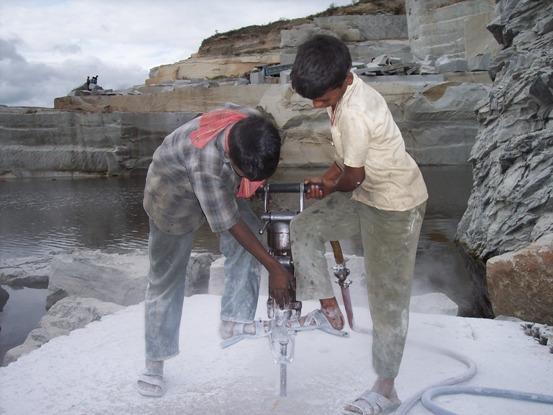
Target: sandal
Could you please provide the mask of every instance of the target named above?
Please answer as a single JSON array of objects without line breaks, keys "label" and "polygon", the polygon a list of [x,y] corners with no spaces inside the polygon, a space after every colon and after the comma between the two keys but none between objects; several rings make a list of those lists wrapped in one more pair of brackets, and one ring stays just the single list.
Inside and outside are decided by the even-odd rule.
[{"label": "sandal", "polygon": [[[220,333],[224,340],[221,343],[221,347],[224,348],[228,347],[244,339],[256,339],[268,336],[272,333],[274,323],[272,320],[266,321],[260,319],[250,323],[222,322],[220,326]],[[254,334],[245,330],[253,326],[254,330]],[[231,326],[225,323],[232,323],[232,330],[224,326]]]},{"label": "sandal", "polygon": [[297,331],[312,330],[318,329],[330,334],[342,337],[346,337],[349,336],[349,333],[341,330],[337,330],[333,328],[331,324],[325,315],[320,309],[316,309],[307,314],[302,324],[300,326],[299,321],[296,320],[297,323],[292,325],[291,328]]},{"label": "sandal", "polygon": [[151,397],[160,397],[164,395],[165,391],[165,385],[162,375],[145,370],[141,374],[138,379],[137,384],[138,391],[141,395]]},{"label": "sandal", "polygon": [[367,390],[352,402],[346,405],[356,410],[345,409],[347,407],[342,408],[342,413],[348,415],[372,415],[385,414],[396,409],[402,404],[397,398],[393,399],[389,399],[377,393],[370,390]]}]

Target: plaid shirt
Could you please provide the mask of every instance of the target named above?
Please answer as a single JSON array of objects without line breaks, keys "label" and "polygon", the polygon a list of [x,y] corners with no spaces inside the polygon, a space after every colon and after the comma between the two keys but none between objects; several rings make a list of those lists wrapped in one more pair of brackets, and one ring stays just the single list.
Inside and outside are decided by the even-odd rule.
[{"label": "plaid shirt", "polygon": [[[232,227],[240,218],[236,201],[236,196],[241,178],[234,171],[230,161],[225,155],[225,129],[202,148],[197,148],[191,143],[190,134],[198,129],[200,116],[183,125],[167,136],[155,152],[147,174],[143,205],[146,212],[160,230],[169,234],[183,234],[197,229],[207,221],[213,232],[219,233]],[[233,108],[250,115],[259,114],[257,111],[227,103],[224,108]]]}]

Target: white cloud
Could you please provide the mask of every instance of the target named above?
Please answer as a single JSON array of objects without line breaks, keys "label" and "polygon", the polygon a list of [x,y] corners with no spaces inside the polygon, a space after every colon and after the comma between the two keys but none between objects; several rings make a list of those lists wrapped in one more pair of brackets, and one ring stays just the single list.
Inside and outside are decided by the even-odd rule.
[{"label": "white cloud", "polygon": [[99,84],[105,88],[120,89],[143,83],[148,78],[149,70],[153,67],[186,59],[198,50],[202,40],[214,34],[252,25],[269,23],[284,18],[302,17],[325,10],[330,4],[341,5],[351,4],[351,0],[334,1],[324,0],[243,0],[236,2],[225,0],[182,1],[166,0],[0,0],[0,104],[40,106],[52,107],[54,98],[65,95],[86,80],[86,76],[99,75]]}]

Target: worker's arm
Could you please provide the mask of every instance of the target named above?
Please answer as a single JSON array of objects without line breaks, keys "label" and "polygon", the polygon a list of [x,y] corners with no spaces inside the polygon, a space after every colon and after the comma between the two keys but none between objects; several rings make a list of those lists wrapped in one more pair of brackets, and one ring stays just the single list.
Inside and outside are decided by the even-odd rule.
[{"label": "worker's arm", "polygon": [[[309,178],[305,179],[305,184],[310,185],[306,193],[308,198],[313,198],[320,199],[336,191],[345,192],[350,192],[357,188],[365,179],[365,171],[364,167],[353,168],[353,167],[345,166],[343,170],[339,167],[337,163],[334,163],[325,173],[321,178]],[[322,186],[318,186],[319,182]]]},{"label": "worker's arm", "polygon": [[234,238],[251,254],[266,268],[269,274],[269,294],[276,302],[282,308],[290,302],[290,299],[288,286],[293,277],[288,270],[266,251],[264,247],[241,218],[237,223],[228,230]]}]

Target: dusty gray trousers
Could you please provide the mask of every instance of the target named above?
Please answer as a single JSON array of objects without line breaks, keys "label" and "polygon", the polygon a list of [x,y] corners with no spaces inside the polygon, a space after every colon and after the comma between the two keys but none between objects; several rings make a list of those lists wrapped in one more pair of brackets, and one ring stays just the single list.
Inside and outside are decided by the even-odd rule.
[{"label": "dusty gray trousers", "polygon": [[[150,360],[166,360],[179,354],[179,333],[183,304],[187,268],[192,249],[195,232],[179,235],[169,235],[159,230],[150,219],[150,230],[148,246],[150,265],[145,303],[145,332],[146,358]],[[257,305],[260,281],[260,263],[244,249],[229,232],[220,233],[220,251],[225,257],[224,269],[225,281],[224,291],[221,300],[221,311],[220,315],[222,320],[247,323],[253,321]],[[237,199],[240,215],[255,235],[259,235],[260,222],[245,199]]]},{"label": "dusty gray trousers", "polygon": [[290,237],[296,278],[298,300],[329,298],[334,297],[332,280],[325,257],[326,248],[325,243],[329,241],[345,239],[360,233],[363,247],[370,311],[373,323],[373,343],[372,347],[373,367],[379,376],[387,378],[396,378],[402,359],[408,328],[410,296],[418,241],[425,210],[426,202],[409,211],[384,211],[366,205],[351,199],[351,193],[336,192],[305,209],[292,220]]}]

